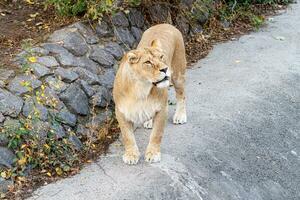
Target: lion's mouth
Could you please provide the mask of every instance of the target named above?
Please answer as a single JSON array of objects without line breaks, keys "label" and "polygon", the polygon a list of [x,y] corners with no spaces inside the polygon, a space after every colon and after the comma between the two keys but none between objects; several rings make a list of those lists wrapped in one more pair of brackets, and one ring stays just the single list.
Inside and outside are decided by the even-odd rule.
[{"label": "lion's mouth", "polygon": [[153,85],[156,86],[160,83],[165,81],[169,80],[169,76],[165,76],[164,79],[161,80],[156,82],[153,82]]}]

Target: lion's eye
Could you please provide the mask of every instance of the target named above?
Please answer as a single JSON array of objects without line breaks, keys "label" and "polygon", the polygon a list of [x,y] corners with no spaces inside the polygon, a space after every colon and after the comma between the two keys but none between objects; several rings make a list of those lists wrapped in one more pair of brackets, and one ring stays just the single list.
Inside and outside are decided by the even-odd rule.
[{"label": "lion's eye", "polygon": [[160,58],[162,61],[164,59],[164,55],[161,55]]}]

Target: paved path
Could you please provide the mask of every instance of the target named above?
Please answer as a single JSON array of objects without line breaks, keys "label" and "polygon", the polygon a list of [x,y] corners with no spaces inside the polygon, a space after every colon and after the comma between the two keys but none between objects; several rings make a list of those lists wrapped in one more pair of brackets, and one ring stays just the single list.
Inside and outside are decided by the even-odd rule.
[{"label": "paved path", "polygon": [[[264,28],[258,32],[243,36],[239,40],[217,45],[209,56],[199,62],[194,69],[189,70],[187,75],[188,121],[187,125],[177,126],[171,124],[171,117],[174,112],[174,106],[170,106],[170,115],[162,147],[162,163],[147,165],[143,160],[136,166],[126,166],[121,161],[122,148],[117,141],[111,148],[111,153],[92,164],[85,167],[80,174],[40,188],[31,199],[46,200],[50,199],[57,200],[142,200],[146,199],[219,200],[300,200],[300,4],[291,7],[286,13],[276,17]],[[139,129],[136,135],[141,151],[144,151],[149,132],[143,129]]]}]

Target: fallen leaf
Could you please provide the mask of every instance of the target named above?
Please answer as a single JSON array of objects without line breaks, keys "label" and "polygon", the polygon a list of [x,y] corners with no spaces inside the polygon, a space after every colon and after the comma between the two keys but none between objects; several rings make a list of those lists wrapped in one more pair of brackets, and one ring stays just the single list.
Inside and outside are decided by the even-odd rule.
[{"label": "fallen leaf", "polygon": [[4,171],[2,172],[1,173],[1,177],[5,179],[7,177],[7,173]]},{"label": "fallen leaf", "polygon": [[64,173],[63,172],[61,168],[57,167],[58,168],[55,168],[56,173],[60,176]]},{"label": "fallen leaf", "polygon": [[40,26],[43,25],[43,22],[40,22],[36,23],[36,26]]},{"label": "fallen leaf", "polygon": [[37,58],[33,56],[31,57],[29,57],[28,60],[33,63],[37,62]]},{"label": "fallen leaf", "polygon": [[40,14],[37,12],[33,14],[28,15],[32,18],[34,18],[38,15]]},{"label": "fallen leaf", "polygon": [[35,4],[36,3],[32,0],[25,0],[25,2],[31,5]]}]

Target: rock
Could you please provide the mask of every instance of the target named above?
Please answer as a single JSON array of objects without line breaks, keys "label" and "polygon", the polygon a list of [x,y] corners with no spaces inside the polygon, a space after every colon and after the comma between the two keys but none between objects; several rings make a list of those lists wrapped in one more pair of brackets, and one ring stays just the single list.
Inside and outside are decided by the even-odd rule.
[{"label": "rock", "polygon": [[7,146],[9,142],[9,140],[7,136],[5,134],[1,133],[0,136],[0,146]]},{"label": "rock", "polygon": [[105,47],[105,51],[109,52],[111,54],[118,60],[120,60],[123,56],[124,52],[122,48],[118,44],[114,42],[112,42],[108,43]]},{"label": "rock", "polygon": [[105,51],[105,49],[101,47],[93,47],[92,53],[90,54],[89,58],[93,60],[101,65],[103,65],[105,67],[110,67],[116,63],[114,62],[116,62],[114,58],[109,52]]},{"label": "rock", "polygon": [[189,23],[187,19],[185,17],[181,15],[177,15],[176,20],[176,26],[181,32],[184,36],[187,36],[189,32]]},{"label": "rock", "polygon": [[129,25],[128,19],[127,18],[125,14],[121,11],[119,11],[119,12],[113,15],[112,17],[112,21],[113,25],[118,26],[128,27]]},{"label": "rock", "polygon": [[64,40],[63,46],[67,49],[73,54],[76,56],[81,56],[85,55],[86,52],[87,54],[88,48],[88,47],[81,35],[77,32],[71,32]]},{"label": "rock", "polygon": [[42,82],[37,79],[33,76],[29,75],[20,75],[11,80],[11,81],[8,86],[8,89],[15,94],[20,95],[21,95],[28,92],[41,86]]},{"label": "rock", "polygon": [[39,57],[37,58],[37,62],[47,67],[55,67],[59,65],[59,64],[53,56],[42,56],[44,57]]},{"label": "rock", "polygon": [[5,87],[9,80],[13,78],[15,76],[15,72],[13,70],[9,70],[0,68],[0,87],[3,88]]},{"label": "rock", "polygon": [[223,20],[221,23],[223,27],[224,29],[225,27],[225,29],[230,27],[230,22],[226,20]]},{"label": "rock", "polygon": [[40,120],[45,121],[48,119],[48,112],[47,108],[43,106],[44,105],[38,103],[37,101],[33,100],[33,98],[28,98],[27,100],[26,98],[23,108],[23,112],[22,112],[25,117],[28,117],[30,115],[32,117],[36,115],[38,115],[35,117],[39,117]]},{"label": "rock", "polygon": [[99,35],[97,36],[101,38],[104,37],[109,37],[113,36],[112,29],[110,27],[107,22],[103,21],[102,21],[98,23],[96,27],[96,34]]},{"label": "rock", "polygon": [[27,64],[27,60],[26,57],[28,56],[28,52],[24,51],[21,52],[15,56],[14,60],[13,58],[14,63],[20,66],[21,67],[23,65]]},{"label": "rock", "polygon": [[7,115],[13,117],[17,117],[19,113],[20,113],[23,106],[23,100],[19,97],[16,96],[9,92],[5,90],[0,88],[0,113],[4,115]]},{"label": "rock", "polygon": [[134,43],[135,43],[135,39],[127,28],[121,27],[117,27],[114,29],[114,33],[117,39],[120,43],[125,43],[123,44],[130,46],[128,47],[133,47]]},{"label": "rock", "polygon": [[61,110],[64,106],[65,107],[64,103],[60,100],[55,91],[49,87],[46,87],[44,92],[44,96],[47,97],[47,98],[44,104],[46,106],[57,109],[57,110]]},{"label": "rock", "polygon": [[65,82],[70,83],[74,81],[79,77],[77,73],[74,72],[69,69],[61,68],[63,67],[59,67],[55,70],[55,74],[59,77],[58,78],[61,80]]},{"label": "rock", "polygon": [[70,52],[76,56],[83,56],[88,51],[88,47],[84,40],[82,36],[78,33],[77,28],[72,28],[68,27],[70,28],[66,28],[55,31],[49,38],[48,41],[55,43],[61,43],[63,47],[64,47],[70,51]]},{"label": "rock", "polygon": [[92,73],[89,71],[80,67],[75,67],[77,68],[71,69],[79,75],[80,79],[82,79],[86,81],[87,81],[88,84],[92,85],[96,84],[100,84],[100,81],[97,75]]},{"label": "rock", "polygon": [[199,24],[195,24],[197,25],[193,25],[191,28],[190,34],[192,35],[196,35],[203,32],[203,29],[201,25]]},{"label": "rock", "polygon": [[76,61],[75,66],[80,67],[81,67],[88,70],[89,71],[95,74],[97,74],[101,73],[102,70],[100,66],[95,62],[84,56],[82,57],[78,57]]},{"label": "rock", "polygon": [[51,89],[55,91],[55,93],[59,94],[60,93],[64,91],[67,87],[68,84],[67,84],[59,79],[55,77],[51,76],[50,76],[46,78],[45,81],[49,86]]},{"label": "rock", "polygon": [[6,180],[1,177],[0,178],[0,193],[4,193],[8,192],[10,186],[13,186],[13,181],[9,179],[10,180]]},{"label": "rock", "polygon": [[77,150],[81,150],[83,146],[82,142],[80,141],[76,135],[72,134],[69,136],[69,140],[74,146]]},{"label": "rock", "polygon": [[131,25],[131,26],[135,26],[141,28],[144,26],[144,17],[141,12],[141,11],[138,10],[133,8],[132,10],[131,8],[128,16],[129,21]]},{"label": "rock", "polygon": [[48,55],[50,52],[47,50],[43,48],[39,47],[34,47],[32,48],[28,51],[34,54],[38,54],[39,56],[42,55]]},{"label": "rock", "polygon": [[103,111],[99,113],[93,118],[91,118],[87,124],[87,127],[98,127],[106,122],[106,121],[111,119],[112,115],[112,111],[109,109],[104,111]]},{"label": "rock", "polygon": [[61,123],[66,124],[72,126],[72,127],[76,125],[77,120],[76,115],[75,115],[71,113],[66,109],[61,110],[60,112],[56,113],[56,117]]},{"label": "rock", "polygon": [[92,96],[92,105],[98,106],[103,108],[107,107],[110,103],[111,99],[111,95],[109,93],[106,88],[100,86],[100,87],[96,93]]},{"label": "rock", "polygon": [[191,11],[191,13],[198,22],[202,25],[204,25],[208,19],[209,17],[209,13],[202,10],[198,8],[193,8]]},{"label": "rock", "polygon": [[56,57],[60,63],[61,65],[66,66],[75,66],[76,64],[76,62],[77,58],[72,54],[68,52],[64,52],[64,53],[57,54]]},{"label": "rock", "polygon": [[88,99],[86,95],[82,90],[78,84],[72,83],[64,92],[60,94],[60,98],[71,111],[80,115],[87,115],[89,112]]},{"label": "rock", "polygon": [[5,147],[0,147],[0,167],[12,168],[12,167],[14,160],[16,157],[12,151]]},{"label": "rock", "polygon": [[7,81],[15,76],[15,72],[13,70],[9,70],[0,68],[0,80],[6,83]]},{"label": "rock", "polygon": [[5,115],[4,117],[2,113],[0,113],[0,123],[4,122],[5,119]]},{"label": "rock", "polygon": [[77,61],[75,56],[68,51],[68,50],[61,46],[56,44],[47,43],[43,43],[45,44],[42,44],[42,47],[46,49],[51,53],[55,54],[55,56],[60,63],[61,65],[68,66],[75,66],[74,63],[75,65]]},{"label": "rock", "polygon": [[7,117],[3,125],[4,128],[11,131],[15,131],[19,129],[21,126],[20,122],[18,120],[14,119],[8,117],[8,119]]},{"label": "rock", "polygon": [[86,93],[88,97],[91,97],[94,93],[95,95],[95,91],[92,86],[89,85],[85,80],[81,80],[80,83],[84,92]]},{"label": "rock", "polygon": [[168,7],[168,6],[160,4],[155,4],[149,8],[150,17],[152,21],[152,22],[157,23],[168,23],[172,24],[171,16],[170,11]]},{"label": "rock", "polygon": [[135,27],[131,27],[131,31],[133,35],[136,40],[136,42],[139,42],[141,39],[143,32],[140,28]]},{"label": "rock", "polygon": [[83,35],[85,39],[88,44],[95,44],[99,42],[99,38],[95,35],[93,30],[90,27],[90,25],[87,25],[82,22],[78,22],[74,24],[69,27],[74,27],[78,29],[78,30],[81,34],[82,35]]},{"label": "rock", "polygon": [[39,78],[43,77],[47,75],[51,74],[51,71],[46,67],[38,63],[34,63],[30,65],[30,67],[33,71],[35,75]]},{"label": "rock", "polygon": [[103,75],[99,75],[98,78],[99,76],[99,80],[100,84],[110,89],[113,88],[113,85],[115,77],[115,73],[113,69],[108,69],[108,71],[107,69]]},{"label": "rock", "polygon": [[81,136],[85,136],[89,133],[89,129],[88,129],[81,124],[80,123],[77,127],[76,132],[77,135]]},{"label": "rock", "polygon": [[35,121],[37,122],[34,122],[32,126],[32,130],[34,134],[38,135],[39,139],[39,142],[43,143],[51,129],[50,124],[47,122],[39,121]]},{"label": "rock", "polygon": [[66,133],[63,127],[64,126],[62,126],[58,123],[54,123],[53,125],[52,123],[51,130],[56,136],[56,138],[60,139],[66,136]]},{"label": "rock", "polygon": [[49,50],[49,53],[57,54],[64,53],[68,52],[67,49],[66,49],[63,47],[57,44],[51,43],[44,43],[40,45],[42,46],[41,47],[47,50],[48,52]]}]

